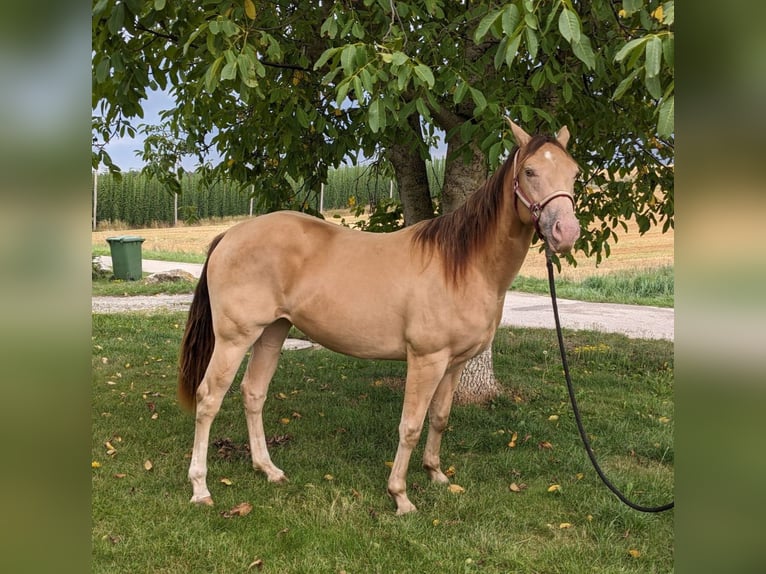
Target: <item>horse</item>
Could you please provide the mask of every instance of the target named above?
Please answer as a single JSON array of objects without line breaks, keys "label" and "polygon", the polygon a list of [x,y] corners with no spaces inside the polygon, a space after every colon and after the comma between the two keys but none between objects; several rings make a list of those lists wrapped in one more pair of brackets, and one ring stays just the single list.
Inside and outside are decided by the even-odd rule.
[{"label": "horse", "polygon": [[180,349],[178,402],[195,413],[194,445],[188,475],[193,489],[192,504],[214,504],[206,483],[208,442],[211,425],[247,351],[252,351],[241,385],[253,468],[264,473],[269,482],[284,482],[287,476],[269,457],[263,425],[263,407],[284,341],[292,324],[327,349],[360,358],[402,360],[407,364],[398,446],[386,488],[400,515],[417,510],[406,493],[406,476],[413,448],[418,444],[427,413],[429,425],[422,463],[432,482],[450,482],[440,467],[440,445],[450,412],[454,390],[466,362],[490,346],[501,317],[505,295],[523,263],[536,230],[554,253],[569,253],[581,230],[574,213],[574,184],[580,168],[566,149],[570,135],[566,125],[554,136],[531,136],[507,117],[517,145],[502,166],[455,211],[384,235],[348,229],[305,214],[288,211],[269,213],[237,224],[212,241],[191,305]]}]

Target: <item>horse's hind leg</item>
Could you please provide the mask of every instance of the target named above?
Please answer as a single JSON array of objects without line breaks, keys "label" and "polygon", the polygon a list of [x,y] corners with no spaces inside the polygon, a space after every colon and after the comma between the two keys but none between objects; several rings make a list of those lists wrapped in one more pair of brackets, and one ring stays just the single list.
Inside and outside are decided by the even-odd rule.
[{"label": "horse's hind leg", "polygon": [[442,471],[440,467],[440,454],[441,440],[445,429],[446,429],[453,400],[454,391],[459,381],[463,368],[463,364],[449,370],[440,382],[435,393],[428,411],[429,421],[429,428],[423,456],[423,465],[432,481],[440,483],[448,483],[449,479]]},{"label": "horse's hind leg", "polygon": [[285,473],[273,464],[268,453],[264,430],[262,413],[270,382],[276,369],[282,346],[291,325],[289,321],[280,319],[266,328],[261,336],[253,346],[252,353],[241,387],[247,422],[253,467],[264,472],[270,482],[279,482],[286,481]]},{"label": "horse's hind leg", "polygon": [[210,428],[215,417],[219,410],[224,397],[231,385],[249,345],[243,345],[217,338],[214,350],[204,377],[197,390],[197,398],[194,442],[191,462],[188,475],[193,487],[193,495],[190,502],[202,504],[213,505],[213,501],[206,484],[207,466],[207,456]]}]

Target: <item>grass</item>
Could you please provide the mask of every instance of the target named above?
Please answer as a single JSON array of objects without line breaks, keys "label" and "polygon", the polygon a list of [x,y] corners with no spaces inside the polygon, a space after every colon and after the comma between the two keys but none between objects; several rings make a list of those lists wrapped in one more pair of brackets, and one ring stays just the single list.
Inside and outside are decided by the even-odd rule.
[{"label": "grass", "polygon": [[[674,307],[674,270],[671,265],[657,268],[615,272],[587,277],[579,281],[556,278],[556,292],[559,297],[584,301],[647,305],[663,307]],[[517,277],[510,290],[532,293],[549,294],[548,280],[528,277]]]},{"label": "grass", "polygon": [[[92,296],[129,296],[146,295],[169,294],[183,294],[192,293],[197,281],[187,281],[167,282],[150,284],[143,281],[132,281],[116,280],[105,277],[92,280]],[[144,276],[148,275],[144,272]]]},{"label": "grass", "polygon": [[[180,251],[171,252],[169,251],[158,251],[142,249],[141,254],[143,259],[188,263],[204,263],[206,256],[205,254]],[[92,256],[111,256],[110,247],[94,246],[92,249]]]},{"label": "grass", "polygon": [[[323,350],[284,352],[265,409],[266,435],[278,438],[271,457],[291,477],[288,484],[276,487],[252,471],[246,450],[247,434],[237,386],[228,394],[212,429],[208,479],[217,506],[203,509],[187,503],[192,490],[186,478],[193,435],[193,417],[180,411],[175,398],[176,356],[185,319],[184,314],[155,314],[93,315],[92,448],[92,542],[93,572],[192,572],[414,572],[668,572],[673,570],[673,514],[643,515],[624,507],[599,482],[579,443],[556,356],[555,334],[547,330],[503,329],[494,340],[495,371],[506,392],[487,406],[455,406],[442,448],[443,465],[456,470],[452,481],[466,489],[461,495],[429,483],[419,463],[423,440],[413,456],[408,479],[410,497],[420,510],[416,514],[398,518],[384,488],[396,446],[404,363],[355,360]],[[586,424],[604,468],[612,480],[644,504],[660,504],[671,496],[673,481],[673,344],[590,332],[566,332],[570,360]],[[221,512],[248,501],[254,510],[246,516],[225,518]],[[519,436],[515,448],[507,446],[514,432]],[[508,488],[512,482],[523,487],[517,494]],[[547,492],[553,483],[562,487],[556,492]]]}]

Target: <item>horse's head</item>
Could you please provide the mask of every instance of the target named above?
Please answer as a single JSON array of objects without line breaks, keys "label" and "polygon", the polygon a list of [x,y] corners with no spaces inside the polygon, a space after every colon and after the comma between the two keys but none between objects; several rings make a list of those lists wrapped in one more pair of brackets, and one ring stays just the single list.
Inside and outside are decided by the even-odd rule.
[{"label": "horse's head", "polygon": [[[555,139],[543,136],[531,136],[509,119],[508,120],[519,148],[514,157],[514,201],[522,221],[534,224],[538,233],[544,237],[550,249],[557,253],[569,253],[580,234],[580,226],[574,212],[574,183],[579,171],[577,164],[566,150],[569,137],[569,132],[566,126],[560,129]],[[519,200],[527,209],[518,209]]]}]

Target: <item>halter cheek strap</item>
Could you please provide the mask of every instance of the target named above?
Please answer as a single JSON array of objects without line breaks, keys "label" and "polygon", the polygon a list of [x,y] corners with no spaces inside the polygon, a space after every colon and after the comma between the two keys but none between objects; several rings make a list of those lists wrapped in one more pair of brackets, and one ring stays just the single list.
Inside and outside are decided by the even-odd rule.
[{"label": "halter cheek strap", "polygon": [[539,202],[534,202],[524,193],[519,184],[518,174],[516,170],[516,164],[520,149],[515,152],[513,170],[514,178],[514,207],[518,214],[518,201],[520,200],[525,207],[530,211],[535,229],[540,237],[544,239],[544,235],[541,230],[539,222],[543,210],[548,203],[559,197],[566,197],[571,201],[573,206],[576,204],[572,193],[567,191],[561,190],[555,191]]}]

